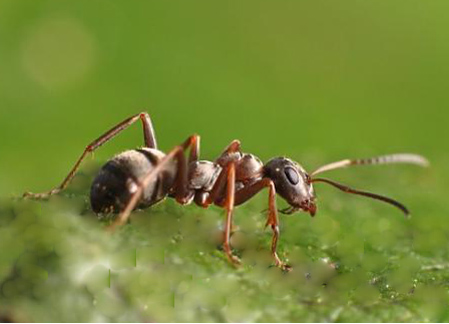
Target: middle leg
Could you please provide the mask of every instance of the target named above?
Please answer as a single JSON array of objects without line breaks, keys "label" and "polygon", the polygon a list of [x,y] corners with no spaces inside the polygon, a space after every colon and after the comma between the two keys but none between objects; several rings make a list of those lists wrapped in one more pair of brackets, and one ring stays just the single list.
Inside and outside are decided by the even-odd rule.
[{"label": "middle leg", "polygon": [[212,202],[221,207],[224,207],[226,211],[226,217],[224,230],[223,249],[231,263],[235,265],[239,264],[240,262],[239,258],[232,254],[230,243],[230,238],[233,227],[233,214],[235,203],[235,161],[229,161],[223,168],[214,185],[210,193],[207,193],[207,197],[202,201],[197,203],[203,207],[208,207]]},{"label": "middle leg", "polygon": [[230,237],[232,229],[232,223],[233,213],[235,202],[235,163],[231,162],[228,166],[226,173],[227,175],[226,196],[225,200],[226,218],[225,224],[224,239],[223,248],[230,262],[234,264],[240,264],[240,261],[238,257],[232,254],[232,251],[230,245]]}]

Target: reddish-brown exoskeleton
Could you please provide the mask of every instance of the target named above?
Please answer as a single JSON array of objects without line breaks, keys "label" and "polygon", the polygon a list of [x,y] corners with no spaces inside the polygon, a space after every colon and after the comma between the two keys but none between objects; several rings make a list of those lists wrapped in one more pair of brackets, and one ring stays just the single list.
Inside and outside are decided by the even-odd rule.
[{"label": "reddish-brown exoskeleton", "polygon": [[[423,166],[428,164],[427,160],[421,156],[413,154],[396,154],[366,159],[344,160],[325,165],[309,174],[297,163],[285,157],[274,158],[264,164],[254,155],[242,152],[239,140],[234,140],[215,161],[199,160],[199,152],[200,136],[192,135],[183,143],[166,154],[158,149],[150,116],[144,112],[128,118],[111,129],[87,146],[81,156],[60,186],[48,192],[37,194],[25,192],[24,197],[45,198],[58,193],[66,187],[74,176],[84,158],[96,149],[132,124],[140,119],[143,123],[144,139],[144,148],[126,151],[115,156],[104,165],[92,184],[90,196],[92,209],[97,213],[120,213],[111,227],[124,224],[128,220],[131,211],[137,208],[146,208],[162,200],[167,196],[175,198],[179,204],[188,204],[193,201],[198,205],[205,208],[212,204],[223,207],[226,211],[223,248],[229,260],[234,264],[239,264],[239,259],[231,253],[230,238],[234,207],[244,203],[263,189],[268,187],[268,214],[266,225],[271,227],[273,233],[271,247],[271,252],[276,266],[286,270],[291,269],[277,255],[276,248],[279,235],[279,223],[275,197],[277,192],[291,206],[279,212],[289,214],[300,210],[308,212],[312,217],[317,212],[313,182],[325,182],[345,192],[361,195],[380,200],[398,207],[407,215],[408,211],[405,206],[394,200],[383,196],[354,189],[327,179],[313,177],[319,173],[352,165],[398,163],[411,163]],[[188,160],[184,156],[186,150],[190,150]]]}]

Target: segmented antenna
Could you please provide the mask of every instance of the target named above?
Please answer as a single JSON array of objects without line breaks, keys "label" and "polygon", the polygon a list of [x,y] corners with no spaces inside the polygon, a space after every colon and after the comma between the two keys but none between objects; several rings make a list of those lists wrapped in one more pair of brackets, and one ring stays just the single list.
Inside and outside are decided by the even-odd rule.
[{"label": "segmented antenna", "polygon": [[425,167],[429,165],[429,163],[427,159],[420,155],[407,153],[400,153],[398,154],[394,154],[375,157],[363,159],[352,159],[354,160],[347,159],[339,161],[324,165],[320,167],[311,173],[310,176],[313,176],[320,173],[336,169],[343,168],[354,165],[376,165],[383,164],[406,163],[413,164]]},{"label": "segmented antenna", "polygon": [[323,178],[316,178],[311,180],[311,182],[323,182],[331,185],[347,193],[350,193],[359,195],[367,197],[374,199],[379,200],[392,205],[398,208],[404,213],[406,217],[409,216],[409,210],[402,204],[397,201],[387,197],[380,195],[351,188],[347,186],[331,180]]}]

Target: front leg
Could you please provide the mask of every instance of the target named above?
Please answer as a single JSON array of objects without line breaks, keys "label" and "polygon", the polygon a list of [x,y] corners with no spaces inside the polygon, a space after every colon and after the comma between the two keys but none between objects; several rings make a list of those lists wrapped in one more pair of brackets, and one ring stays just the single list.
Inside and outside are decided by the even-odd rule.
[{"label": "front leg", "polygon": [[267,187],[269,188],[269,202],[268,215],[267,219],[266,226],[270,226],[273,232],[271,247],[271,252],[275,262],[275,265],[285,271],[289,271],[293,268],[279,259],[277,252],[277,244],[279,237],[279,223],[276,205],[276,192],[274,184],[272,180],[268,178],[262,178],[256,182],[236,192],[235,199],[236,206],[245,202],[251,198],[263,189]]}]

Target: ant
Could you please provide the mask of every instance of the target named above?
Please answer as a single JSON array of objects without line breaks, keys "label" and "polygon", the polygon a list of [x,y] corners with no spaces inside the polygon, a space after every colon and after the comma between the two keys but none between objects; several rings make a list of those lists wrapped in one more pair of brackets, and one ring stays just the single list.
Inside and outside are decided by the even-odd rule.
[{"label": "ant", "polygon": [[[158,149],[154,130],[149,114],[143,112],[126,119],[112,128],[88,145],[67,176],[59,186],[46,193],[33,193],[27,192],[22,196],[38,199],[46,198],[65,189],[75,175],[85,157],[137,121],[142,120],[144,136],[144,147],[123,152],[110,159],[101,169],[92,184],[90,194],[91,208],[96,213],[120,213],[109,228],[125,224],[129,218],[131,211],[137,208],[147,208],[161,201],[168,196],[176,199],[179,204],[186,205],[193,201],[199,206],[206,208],[213,204],[226,209],[223,249],[232,264],[237,265],[241,261],[232,253],[230,242],[234,207],[243,204],[263,189],[268,187],[268,215],[266,223],[272,230],[271,253],[276,266],[284,270],[291,270],[290,266],[280,260],[277,254],[277,244],[279,237],[279,227],[278,212],[276,205],[276,193],[288,202],[289,207],[278,211],[283,214],[292,214],[301,210],[314,216],[317,210],[313,184],[319,182],[326,183],[346,192],[379,200],[399,208],[406,215],[410,214],[406,207],[393,199],[376,194],[355,189],[328,179],[314,177],[319,173],[355,165],[406,163],[427,166],[429,161],[419,155],[405,153],[388,155],[365,159],[347,159],[325,165],[308,174],[301,165],[290,159],[283,157],[276,157],[264,164],[255,156],[241,151],[240,142],[236,140],[232,141],[215,161],[199,160],[200,150],[200,136],[193,135],[180,145],[165,153]],[[188,160],[184,155],[189,150]]]}]

